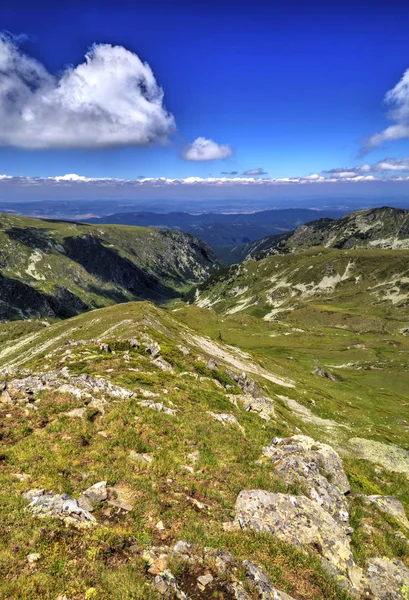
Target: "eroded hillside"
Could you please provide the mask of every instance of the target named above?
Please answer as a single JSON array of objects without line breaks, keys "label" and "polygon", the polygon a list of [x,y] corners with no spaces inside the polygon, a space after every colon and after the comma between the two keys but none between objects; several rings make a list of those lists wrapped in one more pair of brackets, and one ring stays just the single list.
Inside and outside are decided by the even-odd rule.
[{"label": "eroded hillside", "polygon": [[147,299],[157,302],[163,302],[176,296],[193,284],[203,280],[218,266],[218,260],[207,245],[192,236],[178,232],[169,232],[147,228],[106,225],[94,226],[76,223],[52,221],[5,215],[0,215],[0,319],[15,319],[40,316],[65,318],[90,309],[135,299]]}]

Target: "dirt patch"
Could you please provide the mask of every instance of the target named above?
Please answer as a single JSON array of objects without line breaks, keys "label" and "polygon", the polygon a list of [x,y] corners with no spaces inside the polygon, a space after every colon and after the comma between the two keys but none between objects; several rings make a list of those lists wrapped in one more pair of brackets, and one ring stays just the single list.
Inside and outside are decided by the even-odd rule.
[{"label": "dirt patch", "polygon": [[263,368],[250,360],[250,358],[244,358],[242,351],[229,352],[226,348],[219,345],[208,338],[192,334],[186,334],[186,337],[189,342],[197,346],[203,351],[207,352],[211,356],[222,360],[238,370],[247,372],[258,375],[276,384],[289,388],[295,388],[294,384],[289,379],[283,379],[273,375]]}]

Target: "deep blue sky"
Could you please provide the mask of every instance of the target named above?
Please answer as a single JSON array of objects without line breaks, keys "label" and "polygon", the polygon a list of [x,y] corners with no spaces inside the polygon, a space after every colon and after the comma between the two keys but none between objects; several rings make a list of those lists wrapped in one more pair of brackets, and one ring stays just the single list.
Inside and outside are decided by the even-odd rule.
[{"label": "deep blue sky", "polygon": [[[28,150],[6,147],[0,148],[0,174],[30,176],[52,176],[74,173],[91,177],[135,178],[139,176],[158,177],[220,176],[220,172],[262,168],[272,177],[304,176],[338,167],[349,167],[366,162],[373,164],[386,157],[400,159],[409,155],[409,138],[379,145],[363,158],[357,157],[363,138],[383,130],[390,124],[383,100],[386,92],[396,85],[409,65],[409,3],[368,1],[338,2],[211,1],[118,1],[22,2],[17,0],[0,8],[0,29],[29,37],[19,48],[26,54],[37,59],[53,74],[58,74],[67,65],[79,65],[92,43],[120,44],[150,64],[157,81],[164,91],[164,104],[175,119],[177,130],[166,147],[127,147],[110,149]],[[204,162],[185,161],[181,156],[181,148],[201,136],[231,147],[235,154],[224,160]]]}]

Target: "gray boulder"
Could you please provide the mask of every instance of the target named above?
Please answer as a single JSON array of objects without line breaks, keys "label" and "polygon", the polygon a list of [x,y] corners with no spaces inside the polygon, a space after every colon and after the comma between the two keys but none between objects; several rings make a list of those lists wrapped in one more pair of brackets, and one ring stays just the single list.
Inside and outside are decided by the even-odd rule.
[{"label": "gray boulder", "polygon": [[51,493],[46,494],[43,490],[31,490],[23,496],[30,501],[27,510],[40,517],[55,517],[61,519],[66,523],[75,525],[81,527],[91,526],[96,522],[95,518],[89,511],[82,508],[77,501],[67,494],[56,495]]},{"label": "gray boulder", "polygon": [[263,455],[271,459],[276,471],[283,480],[289,484],[304,483],[309,497],[331,514],[336,521],[344,525],[348,525],[349,516],[347,502],[345,496],[350,490],[349,482],[343,469],[342,461],[339,456],[329,445],[318,442],[307,436],[298,435],[290,438],[282,439],[275,438],[271,444],[263,449]]},{"label": "gray boulder", "polygon": [[258,490],[242,490],[239,495],[236,502],[234,524],[241,529],[251,529],[257,531],[270,533],[282,540],[305,549],[310,548],[314,549],[326,559],[331,566],[341,573],[347,573],[354,563],[349,541],[343,528],[335,521],[333,517],[314,501],[304,496],[295,496]]}]

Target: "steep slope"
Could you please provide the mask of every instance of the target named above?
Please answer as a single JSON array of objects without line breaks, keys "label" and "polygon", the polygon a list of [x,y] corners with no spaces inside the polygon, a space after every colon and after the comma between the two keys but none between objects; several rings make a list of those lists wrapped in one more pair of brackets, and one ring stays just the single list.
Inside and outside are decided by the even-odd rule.
[{"label": "steep slope", "polygon": [[160,303],[176,296],[183,290],[207,277],[218,265],[218,260],[206,244],[192,236],[177,232],[168,232],[154,229],[116,226],[93,226],[84,224],[33,219],[0,214],[0,319],[10,319],[32,316],[67,317],[92,308],[135,299],[149,299]]},{"label": "steep slope", "polygon": [[[392,381],[387,393],[379,384],[379,370],[344,371],[334,380],[312,374],[313,356],[306,343],[314,345],[314,352],[328,352],[330,344],[308,332],[291,341],[291,358],[287,338],[271,340],[277,326],[255,318],[219,317],[210,311],[179,303],[171,313],[143,301],[104,308],[44,327],[33,321],[0,325],[0,357],[2,389],[0,408],[0,523],[1,597],[25,600],[68,598],[72,600],[211,600],[256,600],[272,598],[284,600],[348,600],[352,597],[373,600],[405,600],[409,558],[407,518],[409,491],[409,460],[405,397],[408,373],[404,369],[401,392],[392,370],[401,368],[409,339],[398,350],[390,343],[400,340],[397,333],[373,347],[391,359],[386,376]],[[356,336],[345,330],[331,340],[332,361],[351,361],[362,349],[350,347]],[[388,404],[372,399],[386,393]],[[216,341],[219,329],[226,342]]]},{"label": "steep slope", "polygon": [[332,247],[342,249],[365,248],[409,249],[409,210],[398,209],[389,207],[382,207],[373,209],[354,212],[336,220],[328,218],[324,218],[302,225],[290,233],[279,236],[275,235],[258,241],[246,247],[248,258],[261,258],[274,254],[290,253],[316,246]]}]

